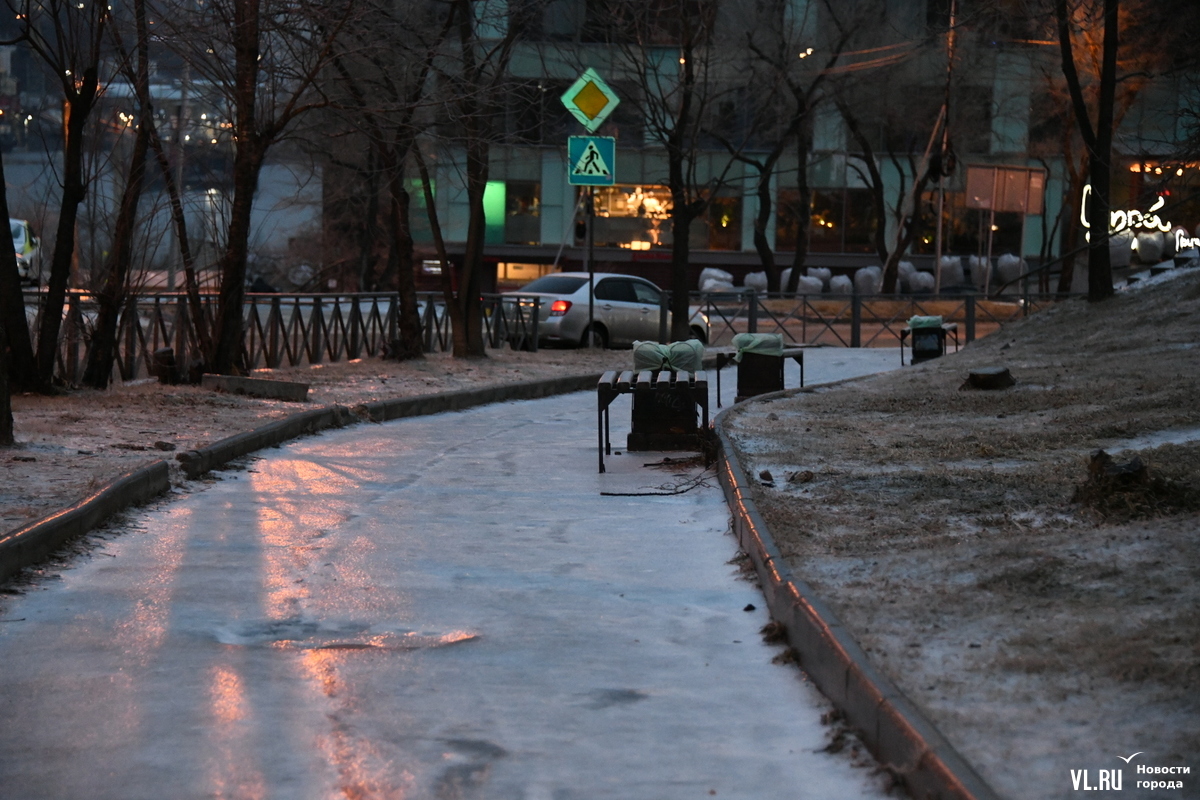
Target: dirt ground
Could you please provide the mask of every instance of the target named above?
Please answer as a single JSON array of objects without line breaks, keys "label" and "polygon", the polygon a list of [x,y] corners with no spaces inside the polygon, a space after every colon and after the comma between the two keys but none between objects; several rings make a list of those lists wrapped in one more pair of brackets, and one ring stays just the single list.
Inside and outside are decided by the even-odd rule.
[{"label": "dirt ground", "polygon": [[[1200,269],[1176,270],[1104,303],[1066,302],[940,359],[839,386],[741,406],[727,417],[728,428],[752,476],[760,476],[756,499],[790,567],[831,604],[876,663],[916,702],[1001,795],[1015,799],[1073,796],[1072,770],[1089,769],[1094,789],[1101,769],[1123,769],[1123,791],[1137,796],[1200,797],[1200,621]],[[1017,384],[1001,391],[961,390],[969,371],[985,366],[1007,366]],[[1138,765],[1195,768],[1178,789],[1151,791],[1135,782],[1166,777],[1137,772]],[[1101,448],[1120,466],[1140,457],[1146,473],[1090,477],[1090,458]]]},{"label": "dirt ground", "polygon": [[151,379],[116,385],[105,391],[79,390],[60,397],[13,396],[15,437],[19,446],[0,450],[0,531],[12,530],[74,502],[126,472],[160,458],[175,464],[174,452],[192,449],[307,409],[333,403],[349,406],[370,401],[592,372],[612,368],[612,353],[554,350],[532,354],[497,349],[485,360],[456,360],[445,354],[434,354],[421,361],[397,362],[377,359],[253,372],[252,376],[309,383],[309,401],[304,403],[265,400],[215,392],[194,386],[163,386]]}]

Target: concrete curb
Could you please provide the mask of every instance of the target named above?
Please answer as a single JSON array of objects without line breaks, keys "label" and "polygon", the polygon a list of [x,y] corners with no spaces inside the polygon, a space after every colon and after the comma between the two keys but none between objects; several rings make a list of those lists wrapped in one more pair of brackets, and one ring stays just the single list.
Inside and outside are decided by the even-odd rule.
[{"label": "concrete curb", "polygon": [[0,536],[0,582],[6,581],[24,568],[45,560],[67,542],[86,533],[108,517],[132,505],[144,503],[169,489],[169,472],[167,462],[159,460],[128,473],[71,506]]},{"label": "concrete curb", "polygon": [[573,392],[594,389],[602,374],[578,375],[477,389],[453,391],[440,394],[383,400],[354,407],[354,412],[377,423],[405,417],[418,416],[465,409],[487,404],[517,400],[532,399]]},{"label": "concrete curb", "polygon": [[342,427],[354,421],[350,409],[336,404],[292,415],[247,432],[228,437],[206,447],[177,453],[176,457],[188,479],[194,479],[208,471],[249,453],[307,434],[312,434],[331,427]]},{"label": "concrete curb", "polygon": [[[796,577],[787,566],[751,496],[749,482],[722,423],[733,407],[721,411],[713,421],[720,445],[719,478],[733,517],[734,534],[753,562],[772,618],[784,626],[789,644],[798,655],[802,669],[843,714],[847,723],[858,730],[871,753],[903,781],[914,800],[1001,800],[997,794],[894,683],[874,667],[853,636],[808,584]],[[766,400],[810,391],[806,389],[766,394],[755,400]]]}]

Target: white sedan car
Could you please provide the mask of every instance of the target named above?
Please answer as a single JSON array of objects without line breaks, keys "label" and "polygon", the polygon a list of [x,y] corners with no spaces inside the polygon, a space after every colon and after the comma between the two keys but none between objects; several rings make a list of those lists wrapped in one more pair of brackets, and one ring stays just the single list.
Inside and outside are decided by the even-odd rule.
[{"label": "white sedan car", "polygon": [[[654,283],[636,276],[608,273],[595,273],[594,281],[593,321],[589,329],[588,290],[588,272],[565,272],[547,275],[528,284],[517,291],[505,293],[527,304],[526,299],[536,296],[540,302],[538,330],[539,342],[571,346],[586,346],[589,342],[596,347],[629,347],[635,341],[657,341],[659,337],[662,292]],[[706,343],[708,331],[707,319],[697,309],[690,318],[692,337]]]},{"label": "white sedan car", "polygon": [[39,240],[33,234],[27,221],[18,219],[10,219],[10,226],[19,277],[22,281],[37,286],[42,282]]}]

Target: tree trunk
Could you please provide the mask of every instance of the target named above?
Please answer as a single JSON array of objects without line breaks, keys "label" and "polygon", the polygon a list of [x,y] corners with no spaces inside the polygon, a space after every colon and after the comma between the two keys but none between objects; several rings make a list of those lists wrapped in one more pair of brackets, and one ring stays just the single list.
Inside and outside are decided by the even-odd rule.
[{"label": "tree trunk", "polygon": [[672,341],[685,341],[690,338],[689,313],[691,287],[689,257],[689,238],[692,219],[685,196],[681,192],[671,213],[672,247],[671,298],[671,326],[670,337]]},{"label": "tree trunk", "polygon": [[[12,387],[21,390],[34,390],[38,386],[36,364],[14,252],[11,243],[7,246],[0,246],[0,328],[7,341],[8,367],[8,379]],[[6,193],[0,191],[0,218],[8,219],[9,215]],[[0,154],[0,185],[5,185],[3,158]]]},{"label": "tree trunk", "polygon": [[812,142],[811,126],[806,120],[799,130],[797,142],[797,155],[798,159],[797,180],[798,196],[797,201],[801,216],[797,229],[796,244],[791,271],[786,289],[787,294],[793,295],[797,292],[799,279],[806,263],[810,237],[811,215],[811,189],[808,182],[807,165]]},{"label": "tree trunk", "polygon": [[[211,334],[198,282],[180,195],[181,188],[176,183],[173,171],[151,117],[146,122],[150,136],[150,144],[156,158],[167,191],[170,210],[184,271],[185,282],[184,286],[191,315],[191,322],[196,338],[202,361],[210,358],[213,351]],[[185,368],[189,365],[180,365]]]},{"label": "tree trunk", "polygon": [[4,327],[0,325],[0,447],[11,446],[14,442],[14,429],[11,408],[11,401],[9,377],[10,363],[8,342]]},{"label": "tree trunk", "polygon": [[125,301],[138,207],[143,192],[150,134],[149,123],[153,115],[149,92],[149,39],[144,0],[135,0],[134,5],[138,39],[135,84],[139,108],[139,117],[127,183],[123,193],[114,230],[112,253],[106,266],[104,282],[98,298],[99,309],[83,379],[83,384],[96,389],[107,389],[116,355],[119,316]]},{"label": "tree trunk", "polygon": [[257,129],[256,110],[260,47],[260,10],[258,0],[234,3],[233,40],[235,56],[234,119],[236,148],[233,171],[234,196],[226,246],[221,262],[221,284],[219,293],[214,351],[206,360],[214,373],[233,374],[241,365],[246,266],[252,207],[266,146]]},{"label": "tree trunk", "polygon": [[220,265],[221,281],[217,309],[215,351],[211,358],[206,359],[213,372],[220,374],[234,374],[243,371],[242,356],[246,272],[253,200],[262,166],[263,149],[256,136],[249,142],[239,141],[234,166],[234,198],[231,209],[227,245]]},{"label": "tree trunk", "polygon": [[390,278],[388,267],[381,276],[378,269],[379,255],[378,251],[380,206],[379,165],[384,159],[381,153],[385,146],[382,142],[372,141],[368,151],[368,161],[364,176],[366,205],[363,213],[362,226],[359,231],[359,251],[358,264],[359,286],[361,291],[379,291]]},{"label": "tree trunk", "polygon": [[404,185],[403,170],[393,168],[390,180],[392,237],[390,262],[394,260],[396,269],[399,306],[398,311],[398,340],[392,344],[391,356],[399,361],[424,357],[414,272],[413,240],[410,223],[410,195]]},{"label": "tree trunk", "polygon": [[1102,300],[1113,295],[1111,261],[1108,241],[1111,200],[1111,157],[1117,76],[1118,21],[1119,0],[1103,0],[1104,33],[1099,81],[1096,123],[1093,127],[1073,53],[1071,19],[1067,0],[1056,0],[1055,9],[1064,77],[1070,94],[1077,123],[1088,152],[1088,169],[1092,190],[1086,204],[1088,218],[1092,226],[1088,249],[1088,297],[1090,301]]},{"label": "tree trunk", "polygon": [[780,291],[780,271],[774,257],[774,253],[767,234],[767,228],[772,218],[772,199],[771,182],[779,150],[777,149],[763,162],[754,164],[758,169],[756,192],[758,203],[757,211],[754,223],[753,238],[754,246],[768,279],[768,291],[774,293]]},{"label": "tree trunk", "polygon": [[40,385],[49,386],[52,382],[62,320],[62,314],[75,246],[75,229],[79,205],[85,199],[87,187],[82,171],[84,126],[95,102],[98,88],[98,68],[91,66],[84,71],[82,82],[66,104],[66,140],[64,150],[64,177],[61,205],[54,250],[41,319],[36,358],[37,380]]},{"label": "tree trunk", "polygon": [[462,268],[459,278],[457,303],[461,313],[461,332],[456,328],[454,335],[454,357],[485,357],[482,324],[482,310],[480,292],[486,225],[483,197],[488,177],[488,147],[479,133],[471,136],[467,147],[466,170],[469,215],[467,236]]}]

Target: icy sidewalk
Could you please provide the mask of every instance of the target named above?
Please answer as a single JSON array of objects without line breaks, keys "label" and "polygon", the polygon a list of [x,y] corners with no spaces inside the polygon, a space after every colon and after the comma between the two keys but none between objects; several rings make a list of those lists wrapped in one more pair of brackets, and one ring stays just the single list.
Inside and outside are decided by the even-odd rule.
[{"label": "icy sidewalk", "polygon": [[[825,754],[824,702],[793,668],[770,663],[780,649],[762,644],[763,604],[753,585],[737,578],[726,507],[715,481],[675,496],[601,496],[655,492],[693,477],[642,467],[662,454],[612,456],[605,475],[595,474],[595,395],[582,393],[353,429],[298,441],[136,520],[56,579],[5,603],[0,632],[0,783],[6,797],[118,798],[263,797],[547,798],[880,797],[880,778],[841,755]],[[870,351],[812,351],[806,364],[806,383],[869,369]],[[623,441],[629,408],[618,401],[613,408],[613,441]],[[875,354],[879,369],[899,364],[896,351]],[[826,353],[841,364],[819,378]]]}]

